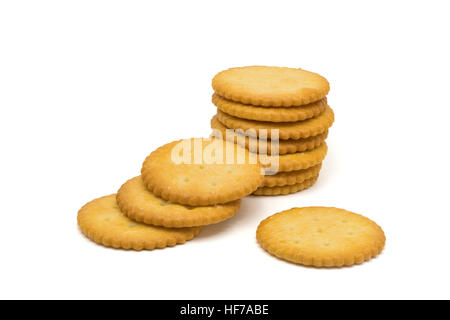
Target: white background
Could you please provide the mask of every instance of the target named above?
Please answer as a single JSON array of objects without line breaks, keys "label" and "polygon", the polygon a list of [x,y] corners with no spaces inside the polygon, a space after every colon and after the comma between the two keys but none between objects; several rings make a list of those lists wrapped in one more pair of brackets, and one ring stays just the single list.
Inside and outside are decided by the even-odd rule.
[{"label": "white background", "polygon": [[[449,99],[449,9],[447,1],[209,1],[88,1],[2,1],[0,7],[0,120],[1,149],[0,298],[90,298],[207,299],[418,298],[449,298],[450,230],[448,149]],[[102,248],[83,237],[76,226],[77,209],[92,199],[115,192],[125,180],[139,174],[142,161],[154,148],[176,139],[209,135],[214,108],[210,101],[212,76],[225,68],[249,65],[270,65],[300,67],[323,74],[331,83],[329,102],[337,115],[328,140],[329,150],[318,184],[306,191],[285,197],[250,197],[243,200],[242,209],[232,220],[205,228],[198,238],[181,246],[149,252],[131,252]],[[263,218],[293,206],[337,206],[368,216],[384,228],[387,238],[385,251],[376,259],[356,267],[329,270],[308,268],[280,261],[264,252],[255,241],[256,226]]]}]

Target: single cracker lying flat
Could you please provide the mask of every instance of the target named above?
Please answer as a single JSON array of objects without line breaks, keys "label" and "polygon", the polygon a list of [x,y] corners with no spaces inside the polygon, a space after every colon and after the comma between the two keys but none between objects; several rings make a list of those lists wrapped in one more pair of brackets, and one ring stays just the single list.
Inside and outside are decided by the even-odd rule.
[{"label": "single cracker lying flat", "polygon": [[232,68],[219,73],[212,79],[212,86],[215,92],[224,98],[242,103],[260,106],[279,107],[288,107],[304,105],[323,99],[329,91],[329,84],[327,80],[319,74],[300,69],[293,68],[262,66],[251,66],[247,67]]},{"label": "single cracker lying flat", "polygon": [[[254,155],[251,156],[248,150],[230,142],[220,139],[204,139],[200,138],[176,141],[165,145],[152,152],[144,161],[141,172],[142,178],[147,188],[154,194],[159,197],[172,202],[194,206],[205,206],[230,202],[242,198],[256,190],[262,181],[261,167]],[[190,148],[192,152],[181,158],[180,147],[184,150]],[[211,157],[223,163],[208,161]],[[174,156],[182,159],[174,161]]]},{"label": "single cracker lying flat", "polygon": [[[278,161],[279,165],[278,172],[287,172],[299,170],[306,169],[321,163],[326,156],[328,148],[325,142],[322,145],[315,149],[308,151],[298,153],[288,154],[278,156]],[[270,159],[270,163],[274,163],[274,161]],[[271,155],[266,157],[272,157]]]},{"label": "single cracker lying flat", "polygon": [[285,195],[295,193],[306,189],[310,187],[317,181],[318,175],[316,176],[311,178],[303,181],[303,182],[291,185],[282,186],[268,187],[261,187],[256,190],[253,194],[253,195],[262,196],[272,196]]},{"label": "single cracker lying flat", "polygon": [[127,181],[119,190],[117,194],[117,202],[122,212],[130,218],[136,221],[157,226],[161,226],[171,228],[175,228],[201,226],[212,224],[231,218],[239,209],[241,200],[235,200],[235,201],[219,205],[198,207],[194,207],[171,203],[155,196],[145,186],[140,175]]},{"label": "single cracker lying flat", "polygon": [[288,139],[298,139],[311,137],[325,132],[334,123],[334,114],[331,108],[327,106],[325,110],[318,116],[307,120],[296,122],[281,122],[277,123],[271,122],[266,122],[237,118],[225,113],[219,109],[217,112],[217,117],[219,121],[227,127],[233,129],[241,129],[245,131],[248,136],[260,136],[259,130],[263,129],[267,130],[267,136],[269,139],[272,135],[271,129],[279,129],[279,139],[285,140]]},{"label": "single cracker lying flat", "polygon": [[88,203],[81,208],[78,213],[78,224],[83,234],[90,239],[97,243],[107,247],[140,250],[152,250],[156,248],[162,248],[175,246],[177,244],[181,244],[195,237],[200,232],[201,227],[171,229],[152,226],[135,222],[124,215],[120,210],[116,201],[116,195],[114,194],[96,199]]},{"label": "single cracker lying flat", "polygon": [[274,122],[294,122],[304,120],[315,117],[322,113],[327,106],[327,99],[325,98],[310,104],[298,107],[280,108],[282,107],[261,107],[243,104],[226,99],[216,94],[213,94],[212,99],[213,104],[219,109],[228,114],[240,118],[252,120]]},{"label": "single cracker lying flat", "polygon": [[[318,135],[307,138],[295,140],[291,139],[285,140],[279,140],[278,146],[280,155],[292,153],[302,152],[314,149],[320,146],[324,142],[328,135],[328,130],[323,133]],[[228,128],[219,121],[215,115],[211,120],[211,128],[215,130],[219,130],[223,137],[226,138],[226,130],[230,128]],[[258,138],[245,137],[245,142],[239,145],[245,146],[248,150],[251,142],[255,143],[259,151],[259,145],[257,141],[253,141]],[[271,154],[271,143],[268,139],[267,146],[267,154]],[[241,140],[231,137],[230,141],[238,142]]]},{"label": "single cracker lying flat", "polygon": [[271,187],[292,185],[301,183],[306,180],[315,177],[319,174],[322,164],[319,164],[306,169],[299,170],[288,172],[280,172],[274,175],[268,175],[264,177],[261,187]]},{"label": "single cracker lying flat", "polygon": [[381,252],[385,244],[385,236],[383,230],[375,223],[369,219],[358,214],[341,209],[324,207],[308,207],[304,208],[295,208],[281,212],[269,217],[261,222],[257,230],[257,240],[264,249],[274,256],[291,262],[308,266],[321,267],[339,267],[359,264],[376,256]]}]

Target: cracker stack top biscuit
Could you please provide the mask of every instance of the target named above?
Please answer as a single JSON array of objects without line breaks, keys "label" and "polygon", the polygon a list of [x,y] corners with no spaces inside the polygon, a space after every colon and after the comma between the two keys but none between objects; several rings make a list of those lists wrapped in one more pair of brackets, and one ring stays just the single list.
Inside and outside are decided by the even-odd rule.
[{"label": "cracker stack top biscuit", "polygon": [[305,105],[322,99],[329,93],[329,83],[325,78],[315,73],[300,69],[293,68],[262,66],[250,66],[244,67],[232,68],[219,73],[212,79],[212,85],[215,92],[219,95],[229,100],[258,106],[279,107],[289,107]]}]

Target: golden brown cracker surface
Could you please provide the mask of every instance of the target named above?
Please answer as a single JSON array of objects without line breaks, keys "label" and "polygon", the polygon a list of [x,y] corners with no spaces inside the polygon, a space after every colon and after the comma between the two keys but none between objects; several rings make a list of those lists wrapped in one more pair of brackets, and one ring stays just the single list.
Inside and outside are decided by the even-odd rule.
[{"label": "golden brown cracker surface", "polygon": [[180,228],[172,229],[152,226],[136,222],[125,216],[118,207],[115,194],[96,199],[88,203],[81,208],[78,213],[78,224],[83,234],[94,242],[107,247],[138,250],[152,250],[156,248],[162,248],[175,246],[177,244],[181,244],[195,237],[200,231],[202,227],[184,228]]},{"label": "golden brown cracker surface", "polygon": [[329,93],[329,84],[327,80],[319,74],[297,68],[276,67],[266,66],[248,66],[228,69],[218,73],[212,80],[212,86],[215,92],[221,96],[227,99],[247,104],[262,106],[281,107],[288,107],[304,105],[323,99]]},{"label": "golden brown cracker surface", "polygon": [[[177,203],[193,206],[205,206],[230,202],[244,197],[257,189],[263,178],[260,164],[256,161],[252,161],[248,150],[230,142],[220,139],[204,139],[200,138],[173,142],[160,147],[149,155],[143,163],[141,174],[145,185],[151,192],[162,199]],[[186,162],[175,163],[172,158],[178,151],[180,143],[184,144],[183,151],[190,147],[192,151],[187,157]],[[211,163],[205,160],[209,156],[219,160],[223,159],[222,163]],[[201,151],[196,153],[197,149]]]},{"label": "golden brown cracker surface", "polygon": [[127,181],[119,190],[117,194],[117,202],[122,212],[133,220],[153,225],[174,228],[201,226],[217,223],[232,217],[239,209],[241,200],[236,200],[228,203],[209,206],[193,207],[169,202],[156,196],[147,189],[142,180],[141,175]]},{"label": "golden brown cracker surface", "polygon": [[307,207],[303,208],[295,208],[281,212],[269,217],[261,222],[257,230],[257,240],[264,249],[278,258],[302,265],[318,267],[339,267],[359,264],[376,256],[381,252],[385,244],[385,236],[383,231],[376,223],[365,217],[343,209],[324,207]]}]

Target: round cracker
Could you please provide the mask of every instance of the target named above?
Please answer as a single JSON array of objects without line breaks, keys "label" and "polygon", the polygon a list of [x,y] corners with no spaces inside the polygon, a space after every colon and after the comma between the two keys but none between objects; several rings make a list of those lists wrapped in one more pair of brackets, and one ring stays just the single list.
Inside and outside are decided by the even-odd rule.
[{"label": "round cracker", "polygon": [[[176,141],[165,145],[152,152],[143,163],[141,174],[145,185],[151,192],[162,199],[177,203],[193,206],[204,206],[230,202],[242,198],[256,190],[262,181],[261,166],[254,155],[250,155],[248,150],[230,142],[220,139],[208,139],[199,138]],[[190,145],[192,150],[188,163],[184,162],[177,163],[173,161],[172,155],[182,143]],[[217,152],[216,157],[220,158],[223,162],[210,163],[205,157],[213,143]],[[200,153],[195,152],[196,145],[199,145]],[[219,154],[227,156],[222,159]],[[237,155],[243,156],[238,159]],[[196,155],[200,157],[195,160]]]},{"label": "round cracker", "polygon": [[171,229],[147,225],[133,221],[124,215],[120,210],[116,201],[116,195],[114,194],[96,199],[88,203],[81,208],[78,213],[78,224],[83,234],[90,239],[99,244],[108,247],[139,250],[152,250],[156,248],[162,248],[175,246],[177,244],[182,244],[189,240],[193,239],[200,231],[201,227]]},{"label": "round cracker", "polygon": [[[325,142],[317,148],[312,150],[297,153],[281,155],[277,156],[266,156],[269,157],[278,157],[278,172],[287,172],[299,170],[306,169],[321,163],[326,156],[328,148]],[[276,160],[269,159],[268,163],[274,163]]]},{"label": "round cracker", "polygon": [[266,175],[263,180],[261,187],[272,187],[292,185],[301,183],[306,180],[315,177],[319,174],[322,164],[319,164],[306,169],[299,170],[288,172],[280,172],[276,174],[272,175]]},{"label": "round cracker", "polygon": [[281,212],[269,217],[261,222],[257,230],[257,239],[261,246],[272,255],[291,262],[304,265],[318,267],[339,267],[359,264],[376,256],[381,252],[385,244],[385,236],[383,231],[376,223],[361,215],[343,209],[323,207],[306,207],[304,208],[295,208]]},{"label": "round cracker", "polygon": [[[279,140],[278,146],[280,155],[292,153],[302,152],[314,149],[320,146],[326,139],[328,135],[328,130],[323,133],[318,135],[307,138],[294,140],[293,139],[283,140]],[[216,115],[211,120],[211,128],[220,132],[224,138],[227,138],[226,133],[227,127],[223,125],[220,121],[219,122]],[[248,150],[251,142],[256,142],[250,140],[249,141],[250,137],[246,137],[245,142],[239,145],[245,146]],[[271,143],[269,139],[267,142],[267,154],[271,154]],[[230,141],[234,140],[234,142],[240,142],[240,140],[238,139],[231,138]],[[257,150],[259,150],[259,145],[256,140],[257,146]],[[240,133],[236,133],[237,135]]]},{"label": "round cracker", "polygon": [[215,92],[227,99],[251,105],[276,107],[288,107],[304,105],[323,99],[329,91],[329,84],[327,80],[319,74],[300,69],[294,68],[263,66],[248,66],[228,69],[217,74],[212,81],[212,86]]},{"label": "round cracker", "polygon": [[[334,114],[332,109],[328,105],[325,110],[317,117],[302,121],[296,122],[281,122],[277,123],[273,122],[267,122],[243,119],[232,116],[220,110],[217,111],[217,117],[219,121],[227,127],[233,129],[241,129],[251,136],[259,136],[259,130],[263,129],[267,130],[267,136],[269,139],[272,135],[272,130],[277,129],[279,130],[279,139],[285,140],[288,139],[298,139],[311,137],[326,132],[330,126],[331,127],[334,121]],[[253,129],[256,132],[252,132]]]},{"label": "round cracker", "polygon": [[282,107],[262,107],[247,105],[229,100],[222,97],[217,94],[213,94],[212,101],[217,108],[230,115],[240,118],[252,120],[274,122],[293,122],[300,121],[315,117],[322,113],[327,106],[327,99],[325,98],[310,104],[298,107],[280,108]]},{"label": "round cracker", "polygon": [[191,227],[208,225],[220,222],[230,218],[239,210],[241,200],[237,200],[228,203],[211,206],[193,207],[169,202],[157,197],[146,188],[140,175],[131,179],[122,185],[117,194],[117,202],[122,212],[130,218],[136,221],[157,226],[172,228]]},{"label": "round cracker", "polygon": [[261,187],[256,190],[253,194],[253,195],[262,196],[272,196],[285,195],[299,192],[300,191],[304,190],[310,187],[317,181],[318,175],[317,176],[304,180],[303,182],[290,185],[270,187]]}]

